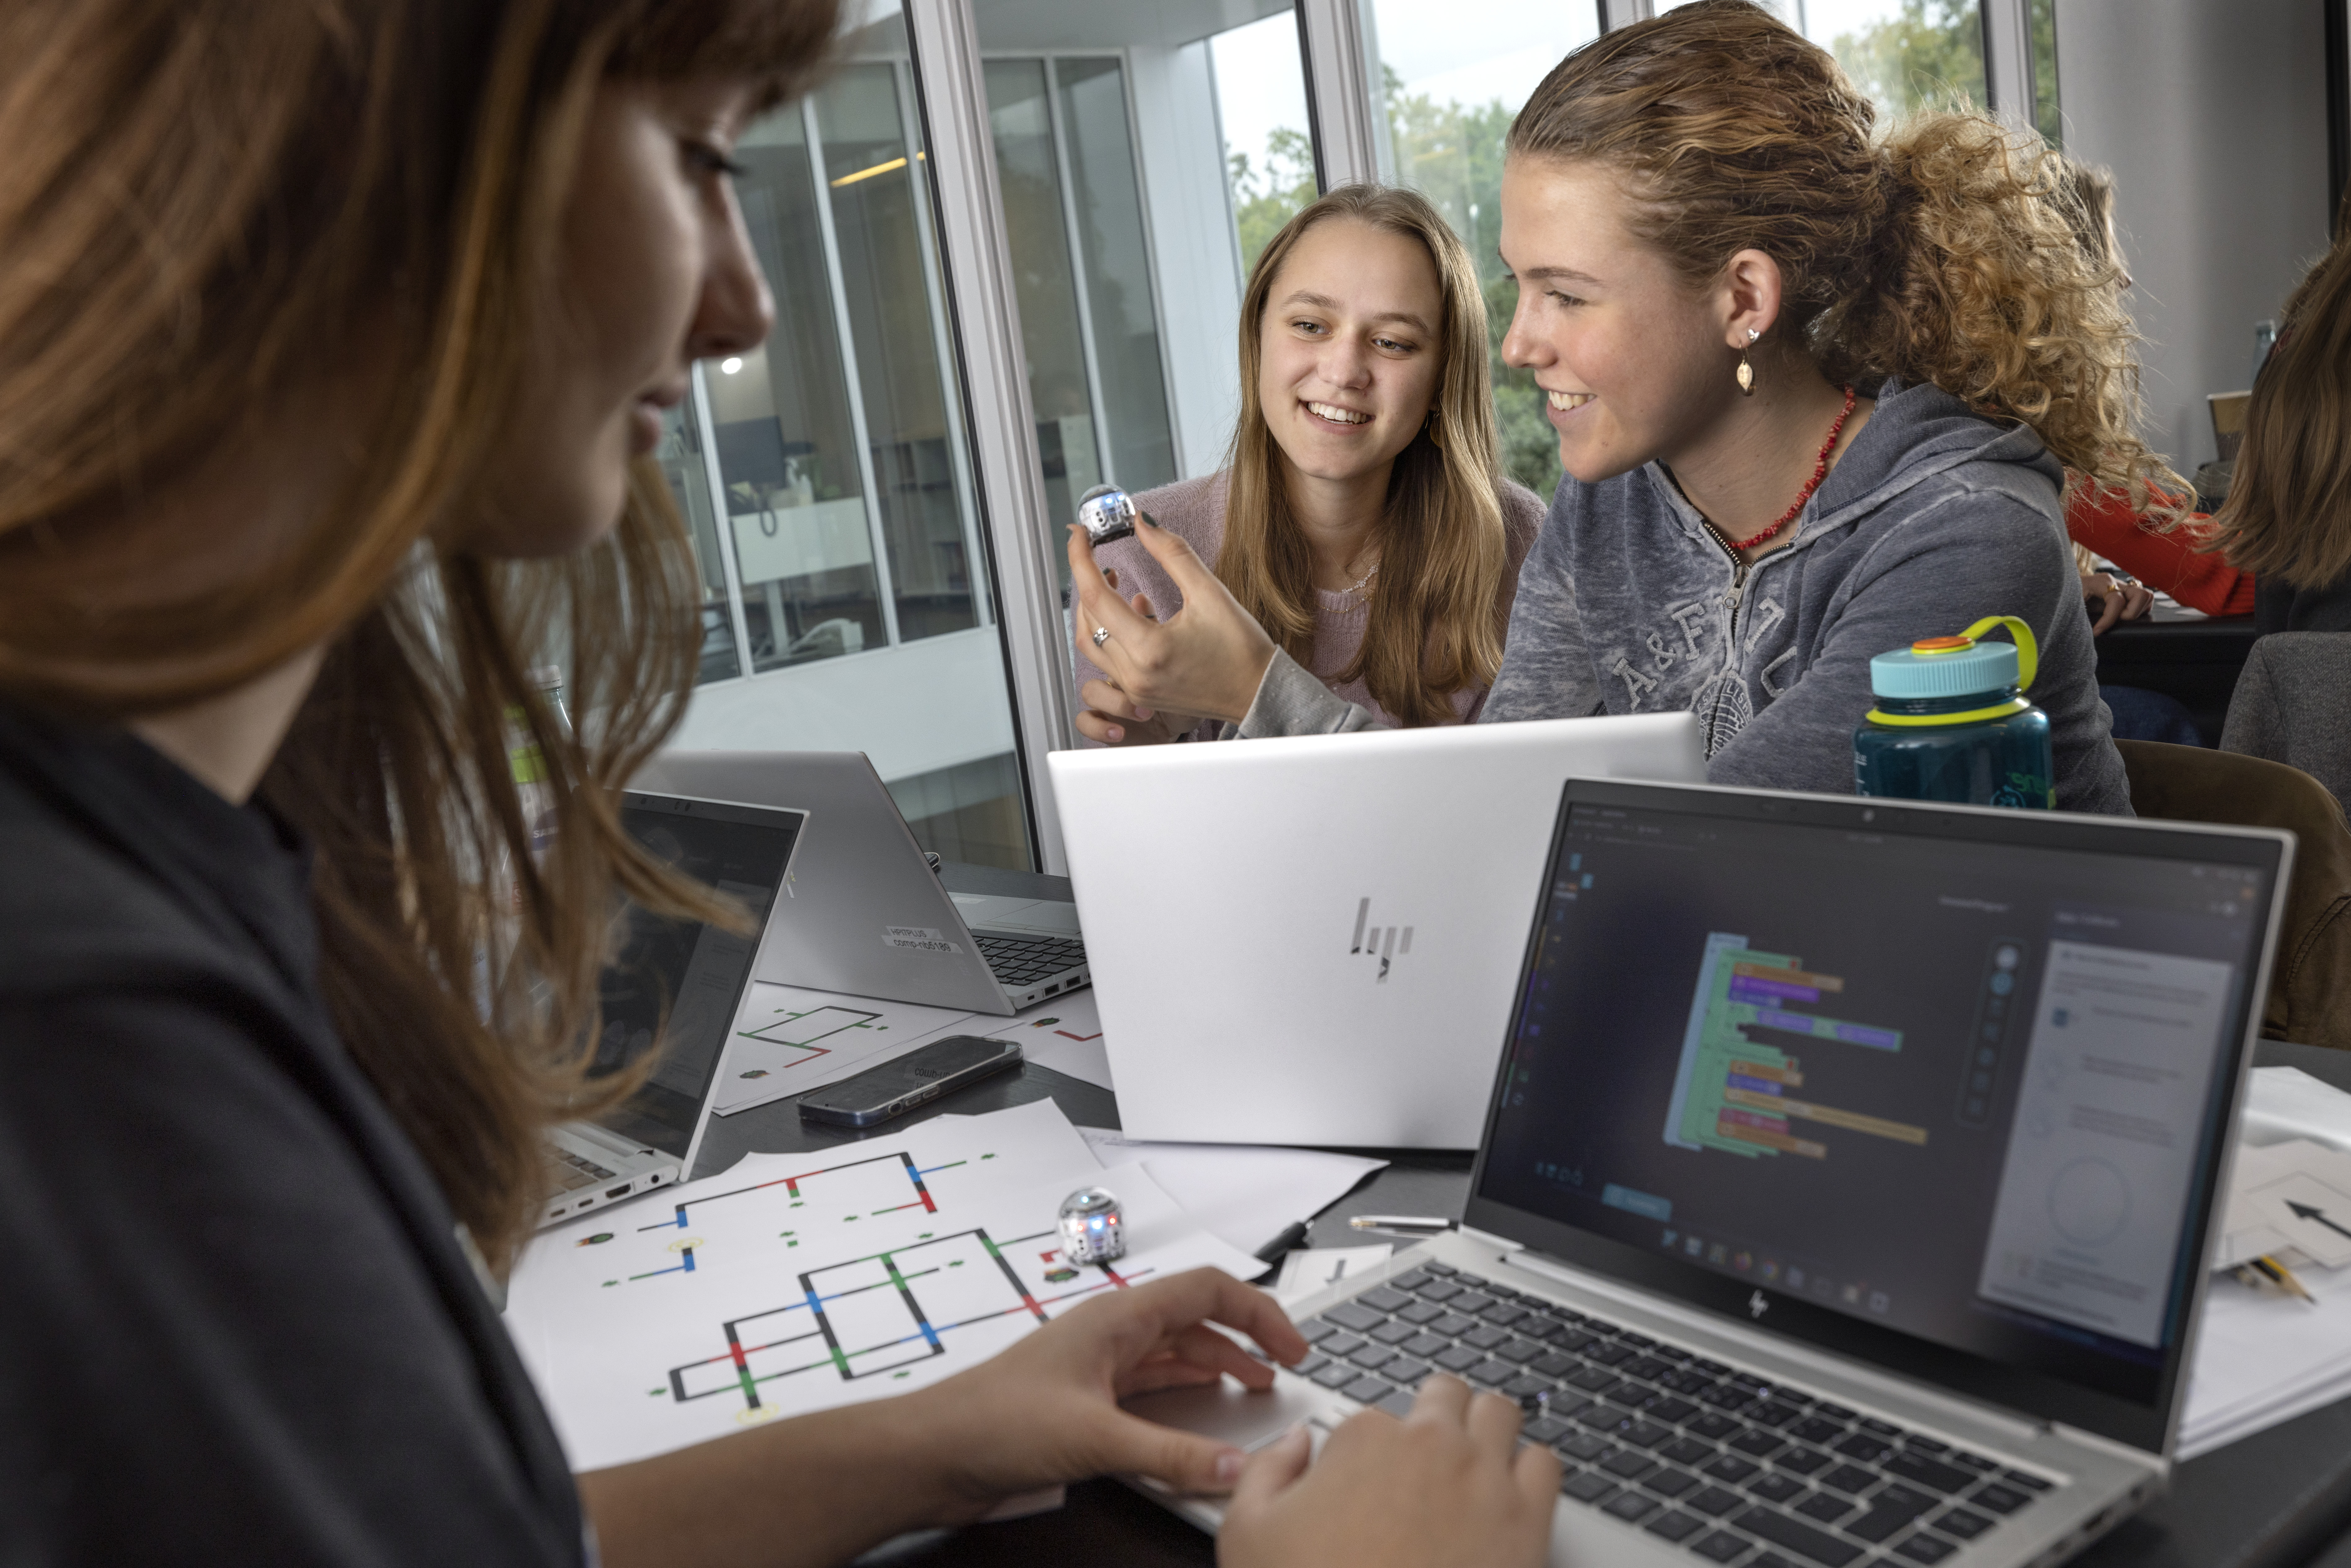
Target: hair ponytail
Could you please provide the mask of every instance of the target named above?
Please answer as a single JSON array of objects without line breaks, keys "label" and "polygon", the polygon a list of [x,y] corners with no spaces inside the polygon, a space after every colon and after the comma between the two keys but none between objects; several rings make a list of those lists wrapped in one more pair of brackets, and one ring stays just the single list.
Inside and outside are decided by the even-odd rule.
[{"label": "hair ponytail", "polygon": [[1627,178],[1635,235],[1661,250],[1693,287],[1710,283],[1733,254],[1751,247],[1772,256],[1782,272],[1782,331],[1836,382],[1891,375],[1937,385],[1985,414],[2026,423],[2067,466],[2100,487],[2126,487],[2145,506],[2152,487],[2189,488],[2136,434],[2140,408],[2135,329],[2116,299],[2115,267],[2077,244],[2060,157],[1975,110],[1922,112],[1874,141],[1875,110],[1825,52],[1748,0],[1703,0],[1598,38],[1554,68],[1512,125],[1510,155],[1607,163]]}]

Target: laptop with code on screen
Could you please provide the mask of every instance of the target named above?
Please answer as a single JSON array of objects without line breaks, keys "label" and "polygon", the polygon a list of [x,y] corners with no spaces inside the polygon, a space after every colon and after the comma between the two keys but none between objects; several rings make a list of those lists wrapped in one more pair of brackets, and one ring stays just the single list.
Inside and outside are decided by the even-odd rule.
[{"label": "laptop with code on screen", "polygon": [[[1569,781],[1460,1228],[1300,1308],[1315,1353],[1269,1397],[1213,1391],[1153,1396],[1155,1415],[1249,1444],[1299,1418],[1324,1427],[1370,1405],[1399,1413],[1437,1368],[1513,1398],[1565,1465],[1553,1563],[1885,1565],[2054,1563],[2124,1519],[2164,1487],[2246,1060],[2260,1015],[2294,845],[2285,832],[1717,789]],[[1213,1524],[1214,1504],[1177,1505]]]}]

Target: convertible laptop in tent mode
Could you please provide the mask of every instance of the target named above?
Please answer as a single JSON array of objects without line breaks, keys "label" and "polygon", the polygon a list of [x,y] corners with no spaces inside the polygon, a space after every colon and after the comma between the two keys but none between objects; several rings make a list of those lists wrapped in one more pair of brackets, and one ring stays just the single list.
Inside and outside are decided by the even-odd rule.
[{"label": "convertible laptop in tent mode", "polygon": [[946,891],[913,837],[887,789],[861,752],[672,752],[657,757],[635,779],[636,787],[799,810],[808,818],[796,862],[761,945],[756,975],[759,981],[1004,1016],[1088,984],[1090,967],[1074,903]]},{"label": "convertible laptop in tent mode", "polygon": [[1700,722],[1688,712],[1415,729],[1052,754],[1048,758],[1075,893],[1086,923],[1101,1026],[1127,1135],[1156,1140],[1468,1148],[1476,1145],[1526,922],[1540,896],[1542,862],[1563,781],[1574,776],[1703,781]]},{"label": "convertible laptop in tent mode", "polygon": [[[1144,1413],[1253,1448],[1301,1419],[1320,1431],[1368,1407],[1400,1413],[1437,1368],[1521,1402],[1527,1432],[1566,1463],[1550,1558],[1554,1564],[2006,1568],[2061,1562],[2164,1488],[2247,1058],[2261,1013],[2294,841],[2287,833],[2060,814],[1577,779],[1566,785],[1459,1229],[1300,1306],[1313,1354],[1264,1396],[1217,1387],[1144,1396]],[[1213,1529],[1216,1502],[1165,1500]]]}]

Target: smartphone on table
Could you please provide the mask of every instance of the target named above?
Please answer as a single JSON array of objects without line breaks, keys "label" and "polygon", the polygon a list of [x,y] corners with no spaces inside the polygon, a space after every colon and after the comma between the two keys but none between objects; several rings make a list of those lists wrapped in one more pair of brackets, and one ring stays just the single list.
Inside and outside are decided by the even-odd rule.
[{"label": "smartphone on table", "polygon": [[1024,1055],[1018,1042],[956,1035],[917,1048],[905,1054],[802,1096],[799,1103],[801,1119],[863,1128],[893,1119],[956,1090],[1019,1065]]}]

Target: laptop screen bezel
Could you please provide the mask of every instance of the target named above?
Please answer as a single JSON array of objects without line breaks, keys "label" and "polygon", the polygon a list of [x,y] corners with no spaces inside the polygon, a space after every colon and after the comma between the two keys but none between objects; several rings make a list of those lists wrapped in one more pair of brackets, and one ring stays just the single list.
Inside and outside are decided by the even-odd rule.
[{"label": "laptop screen bezel", "polygon": [[[771,887],[763,925],[784,897],[807,827],[809,813],[804,810],[716,800],[663,792],[631,789],[621,793],[620,811],[646,810],[778,830],[789,827],[792,835],[782,866]],[[683,1153],[653,1144],[657,1153],[679,1160],[682,1171],[690,1176],[709,1117],[712,1092],[750,986],[755,983],[762,932],[750,937],[751,954],[736,988],[727,1024],[727,1034],[709,1061],[695,1097],[696,1112]],[[650,1082],[615,1109],[614,1114],[633,1111],[651,1086]],[[608,1115],[598,1122],[618,1134]]]},{"label": "laptop screen bezel", "polygon": [[[1816,1305],[1802,1296],[1726,1276],[1482,1196],[1487,1168],[1550,907],[1547,896],[1535,913],[1471,1177],[1463,1226],[1523,1245],[1549,1258],[1735,1321],[1971,1398],[2095,1433],[2150,1452],[2162,1452],[2169,1442],[2203,1300],[2206,1270],[2196,1270],[2180,1333],[2165,1352],[2153,1404],[2145,1406],[2042,1371],[2014,1366]],[[2292,861],[2293,836],[2283,831],[2021,810],[2005,810],[1696,786],[1572,779],[1564,785],[1545,871],[1556,866],[1576,807],[1611,806],[2058,850],[2118,853],[2117,835],[2128,835],[2127,853],[2245,865],[2272,877],[2272,903],[2252,985],[2243,988],[2224,1041],[2218,1129],[2202,1150],[2189,1218],[2207,1257],[2216,1206],[2234,1149],[2233,1129],[2268,986]],[[1751,1312],[1750,1301],[1761,1295],[1766,1311]]]}]

